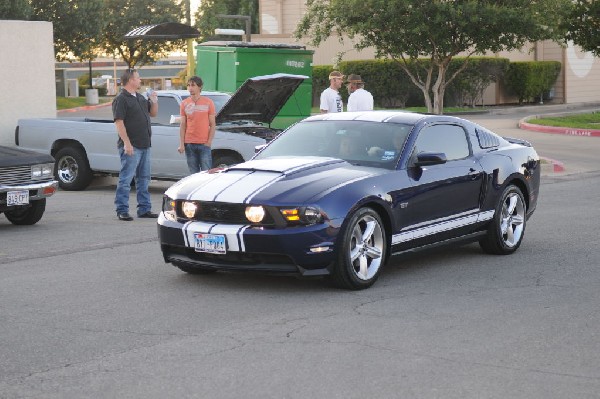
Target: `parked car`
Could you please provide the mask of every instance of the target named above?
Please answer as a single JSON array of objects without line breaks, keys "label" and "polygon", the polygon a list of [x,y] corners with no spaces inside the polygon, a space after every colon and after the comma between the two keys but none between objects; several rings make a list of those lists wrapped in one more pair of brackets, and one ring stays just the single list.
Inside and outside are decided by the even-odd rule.
[{"label": "parked car", "polygon": [[[15,144],[23,148],[52,155],[55,159],[55,174],[61,188],[67,190],[83,190],[90,184],[94,175],[119,175],[120,161],[117,149],[117,134],[112,120],[82,118],[66,119],[50,119],[36,118],[19,120],[15,135]],[[217,127],[212,146],[213,165],[230,165],[248,160],[254,155],[256,146],[264,144],[280,133],[281,129],[270,128],[270,124],[286,101],[294,92],[306,76],[284,74],[273,74],[249,79],[231,96],[225,93],[203,92],[215,101],[219,110],[216,116]],[[176,152],[179,145],[179,104],[188,91],[158,91],[159,115],[153,119],[152,134],[152,178],[177,180],[189,174],[185,156]]]},{"label": "parked car", "polygon": [[0,210],[10,222],[16,225],[32,225],[38,222],[44,214],[46,203],[46,198],[52,196],[56,191],[58,184],[53,178],[53,172],[54,160],[51,156],[21,149],[12,147],[0,146]]},{"label": "parked car", "polygon": [[264,147],[252,160],[218,171],[205,172],[182,179],[165,192],[158,230],[163,259],[188,273],[199,274],[223,270],[257,271],[296,274],[304,276],[328,276],[338,286],[350,289],[362,289],[373,285],[390,256],[454,242],[478,241],[484,251],[495,254],[510,254],[518,249],[524,237],[526,222],[536,209],[540,180],[540,159],[533,147],[525,141],[501,137],[481,126],[460,118],[404,112],[371,111],[327,114],[310,117],[294,125]]}]

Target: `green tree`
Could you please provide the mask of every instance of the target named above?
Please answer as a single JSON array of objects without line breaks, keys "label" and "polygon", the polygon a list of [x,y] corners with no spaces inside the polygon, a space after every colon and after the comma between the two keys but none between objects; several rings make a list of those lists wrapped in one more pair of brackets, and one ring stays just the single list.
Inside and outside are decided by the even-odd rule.
[{"label": "green tree", "polygon": [[251,16],[251,33],[258,33],[259,29],[258,16],[258,0],[203,0],[195,15],[196,21],[195,26],[201,34],[199,40],[208,40],[215,37],[214,32],[215,28],[241,29],[246,30],[245,22],[241,20],[227,19],[216,17],[220,14],[225,15],[230,15]]},{"label": "green tree", "polygon": [[29,20],[31,13],[31,7],[28,0],[3,0],[0,4],[0,20]]},{"label": "green tree", "polygon": [[[311,44],[316,46],[332,35],[337,35],[342,42],[345,35],[352,40],[355,49],[373,47],[378,57],[395,59],[411,80],[423,93],[428,112],[442,114],[445,89],[467,65],[472,55],[520,49],[528,42],[549,39],[562,40],[559,28],[561,19],[565,14],[570,0],[395,0],[307,0],[307,11],[297,26],[295,34],[297,38],[309,37]],[[463,65],[447,77],[448,67],[452,59],[459,54],[465,57]],[[411,62],[420,57],[427,57],[430,62]]]},{"label": "green tree", "polygon": [[572,40],[575,44],[580,46],[585,51],[592,52],[596,57],[600,57],[600,2],[596,0],[575,0],[568,17],[565,21],[563,27],[568,31],[566,35],[567,40]]},{"label": "green tree", "polygon": [[184,43],[183,39],[174,41],[137,39],[131,40],[124,39],[125,34],[138,27],[169,22],[182,22],[185,17],[185,6],[182,1],[168,0],[104,0],[105,6],[104,14],[108,24],[103,35],[103,47],[108,54],[115,54],[121,57],[131,68],[148,64],[168,55],[168,52],[183,48]]},{"label": "green tree", "polygon": [[55,55],[58,61],[69,60],[74,58],[80,61],[88,61],[94,59],[101,51],[100,39],[105,24],[103,17],[104,9],[103,0],[31,0],[33,11],[32,20],[49,21],[53,23]]}]

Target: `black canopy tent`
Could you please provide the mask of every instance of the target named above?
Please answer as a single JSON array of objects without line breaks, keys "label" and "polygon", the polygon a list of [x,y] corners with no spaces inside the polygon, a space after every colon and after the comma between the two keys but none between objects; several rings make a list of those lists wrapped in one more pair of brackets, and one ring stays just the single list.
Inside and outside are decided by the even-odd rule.
[{"label": "black canopy tent", "polygon": [[199,37],[200,33],[195,27],[180,23],[169,22],[165,23],[150,25],[146,25],[133,29],[124,36],[125,39],[136,39],[159,40],[191,39]]},{"label": "black canopy tent", "polygon": [[195,62],[193,54],[193,39],[194,39],[200,36],[200,32],[192,26],[180,23],[169,22],[159,24],[147,25],[141,26],[130,31],[123,37],[126,39],[159,40],[166,40],[187,39],[187,62],[188,76],[192,76],[195,68]]}]

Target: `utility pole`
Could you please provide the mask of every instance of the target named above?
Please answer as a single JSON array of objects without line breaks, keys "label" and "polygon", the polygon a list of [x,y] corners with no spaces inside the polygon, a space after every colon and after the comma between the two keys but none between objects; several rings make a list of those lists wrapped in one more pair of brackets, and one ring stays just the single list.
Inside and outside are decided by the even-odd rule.
[{"label": "utility pole", "polygon": [[[195,74],[195,65],[194,50],[193,45],[194,39],[189,38],[187,41],[187,79],[188,79]],[[186,0],[186,23],[190,26],[192,26],[191,15],[191,0]]]}]

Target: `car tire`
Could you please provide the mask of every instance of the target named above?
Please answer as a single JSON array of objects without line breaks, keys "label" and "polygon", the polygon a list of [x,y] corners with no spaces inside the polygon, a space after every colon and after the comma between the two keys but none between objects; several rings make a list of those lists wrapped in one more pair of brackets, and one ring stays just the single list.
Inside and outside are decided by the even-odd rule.
[{"label": "car tire", "polygon": [[174,263],[173,264],[181,270],[186,273],[195,275],[210,274],[217,272],[217,270],[215,269],[204,268],[198,267],[192,267],[184,264]]},{"label": "car tire", "polygon": [[217,154],[213,156],[213,168],[220,168],[229,166],[237,164],[243,162],[243,158],[242,160],[239,156],[232,155],[226,154],[228,155],[221,155]]},{"label": "car tire", "polygon": [[358,290],[367,288],[374,284],[378,277],[385,261],[387,248],[386,231],[379,215],[372,208],[361,208],[351,215],[339,238],[337,261],[332,272],[331,279],[334,285],[340,288]]},{"label": "car tire", "polygon": [[93,176],[88,160],[83,150],[75,147],[64,147],[57,152],[55,156],[55,176],[59,183],[60,188],[69,191],[77,191],[85,189],[91,183]]},{"label": "car tire", "polygon": [[496,207],[494,217],[488,229],[486,236],[479,241],[481,248],[486,252],[491,254],[506,255],[515,252],[520,246],[524,236],[526,224],[526,205],[523,194],[519,188],[514,185],[509,185],[504,190]]},{"label": "car tire", "polygon": [[12,224],[17,225],[32,225],[38,222],[42,217],[44,213],[47,199],[43,198],[38,200],[32,201],[28,207],[20,207],[16,209],[12,210],[8,210],[4,212],[6,217]]}]

